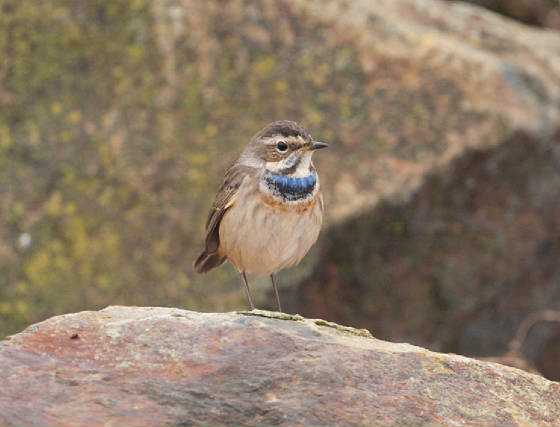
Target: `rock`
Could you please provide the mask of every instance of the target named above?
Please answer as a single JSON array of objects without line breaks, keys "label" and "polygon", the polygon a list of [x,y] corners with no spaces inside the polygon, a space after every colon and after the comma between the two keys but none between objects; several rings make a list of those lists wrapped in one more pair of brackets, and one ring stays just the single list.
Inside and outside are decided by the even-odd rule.
[{"label": "rock", "polygon": [[203,313],[167,308],[114,307],[95,312],[83,312],[55,317],[32,326],[0,343],[0,424],[5,425],[122,425],[139,426],[162,425],[338,425],[343,426],[412,425],[531,425],[552,426],[560,424],[560,385],[535,375],[493,363],[478,361],[455,355],[438,354],[412,345],[386,342],[375,339],[365,330],[352,329],[321,320],[264,311],[228,313]]},{"label": "rock", "polygon": [[[312,273],[300,282],[291,302],[284,305],[291,311],[370,329],[377,337],[410,342],[437,350],[477,356],[498,356],[507,352],[508,345],[525,316],[542,309],[560,309],[560,230],[558,226],[560,215],[560,35],[556,32],[535,30],[468,4],[424,1],[385,1],[340,12],[339,27],[354,13],[364,13],[362,34],[353,34],[364,59],[370,51],[372,70],[367,79],[368,96],[371,121],[360,124],[357,136],[346,144],[358,148],[362,161],[329,169],[335,172],[333,192],[327,194],[327,212],[334,215],[347,208],[350,215],[337,217],[324,232]],[[355,206],[369,197],[370,202]],[[368,159],[367,150],[375,151]]]},{"label": "rock", "polygon": [[[407,203],[387,203],[326,231],[316,268],[311,276],[302,282],[290,305],[285,301],[285,307],[309,317],[321,317],[344,324],[365,326],[380,338],[406,341],[436,350],[476,356],[499,356],[505,353],[524,318],[543,309],[558,309],[560,298],[560,227],[560,145],[520,136],[496,150],[476,151],[455,162],[451,170],[432,175]],[[550,340],[541,334],[531,347],[544,349]],[[534,352],[527,357],[535,363],[542,355]]]},{"label": "rock", "polygon": [[[288,118],[303,122],[315,136],[331,143],[328,153],[316,158],[327,200],[326,228],[343,228],[349,219],[378,212],[374,209],[387,198],[405,203],[431,173],[453,169],[454,161],[472,150],[505,149],[521,131],[537,141],[548,140],[558,128],[560,38],[556,33],[534,30],[476,7],[432,0],[317,0],[241,1],[156,0],[60,3],[23,0],[6,4],[0,17],[8,42],[0,45],[0,55],[7,65],[0,86],[0,164],[4,202],[0,208],[0,269],[7,286],[0,287],[0,331],[7,333],[50,315],[123,301],[128,304],[189,306],[212,310],[246,306],[235,271],[225,268],[209,276],[195,277],[190,265],[203,243],[203,220],[225,169],[256,130],[271,119]],[[282,288],[297,281],[280,278]],[[29,244],[19,244],[23,235],[29,236]],[[457,287],[469,280],[462,276]]]},{"label": "rock", "polygon": [[[559,158],[560,38],[557,32],[536,30],[471,5],[431,0],[231,0],[116,0],[109,2],[65,2],[22,0],[3,4],[0,21],[7,43],[0,43],[0,54],[6,66],[0,77],[0,177],[3,202],[0,206],[0,336],[52,315],[115,303],[192,307],[201,310],[222,310],[247,306],[236,272],[228,267],[206,276],[195,276],[190,265],[203,243],[203,223],[224,171],[255,131],[271,119],[288,118],[303,122],[316,137],[331,143],[329,150],[316,158],[327,203],[325,228],[318,249],[307,257],[303,269],[278,276],[284,298],[289,284],[297,288],[289,310],[346,324],[365,326],[377,336],[470,355],[497,356],[504,352],[520,321],[535,310],[560,308],[560,227],[560,162]],[[252,282],[260,307],[270,285]]]},{"label": "rock", "polygon": [[475,4],[480,5],[512,18],[516,19],[528,24],[556,29],[560,29],[560,6],[557,2],[546,0],[465,0]]}]

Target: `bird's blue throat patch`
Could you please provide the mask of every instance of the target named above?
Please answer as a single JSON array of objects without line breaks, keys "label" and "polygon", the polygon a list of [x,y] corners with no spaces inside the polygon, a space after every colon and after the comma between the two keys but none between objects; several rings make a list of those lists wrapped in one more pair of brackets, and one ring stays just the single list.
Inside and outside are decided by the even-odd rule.
[{"label": "bird's blue throat patch", "polygon": [[284,175],[272,174],[270,173],[264,176],[263,180],[267,187],[276,195],[288,201],[295,201],[306,197],[313,193],[317,180],[316,173],[312,172],[309,176],[300,178],[290,177]]}]

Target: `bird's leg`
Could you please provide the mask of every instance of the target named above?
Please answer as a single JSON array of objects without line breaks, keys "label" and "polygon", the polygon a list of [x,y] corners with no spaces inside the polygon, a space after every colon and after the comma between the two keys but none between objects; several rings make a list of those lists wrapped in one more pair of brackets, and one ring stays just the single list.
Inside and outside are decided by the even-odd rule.
[{"label": "bird's leg", "polygon": [[270,276],[275,294],[278,310],[278,312],[282,312],[279,295],[276,283],[273,274],[270,275]]},{"label": "bird's leg", "polygon": [[250,291],[247,280],[245,271],[243,271],[240,273],[243,283],[244,283],[247,295],[251,307],[251,311],[255,309],[252,299]]}]

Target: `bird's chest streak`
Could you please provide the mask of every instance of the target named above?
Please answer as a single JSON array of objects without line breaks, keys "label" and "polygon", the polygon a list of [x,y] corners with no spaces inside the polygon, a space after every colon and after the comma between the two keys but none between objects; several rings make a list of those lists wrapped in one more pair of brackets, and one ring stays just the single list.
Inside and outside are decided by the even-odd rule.
[{"label": "bird's chest streak", "polygon": [[291,177],[283,175],[268,173],[262,178],[261,185],[261,189],[279,199],[286,201],[297,201],[308,198],[309,196],[313,194],[317,183],[316,173],[314,172],[306,177]]}]

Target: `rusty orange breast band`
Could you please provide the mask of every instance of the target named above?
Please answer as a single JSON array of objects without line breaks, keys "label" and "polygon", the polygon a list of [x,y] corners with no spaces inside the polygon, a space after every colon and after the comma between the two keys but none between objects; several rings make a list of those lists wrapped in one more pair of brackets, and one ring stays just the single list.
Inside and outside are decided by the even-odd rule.
[{"label": "rusty orange breast band", "polygon": [[290,202],[284,201],[279,200],[273,196],[265,194],[259,191],[259,196],[263,203],[268,206],[275,209],[279,209],[285,212],[294,212],[302,214],[306,213],[309,209],[313,208],[316,203],[318,203],[320,195],[318,191],[313,197],[304,199],[300,201],[294,201]]}]

